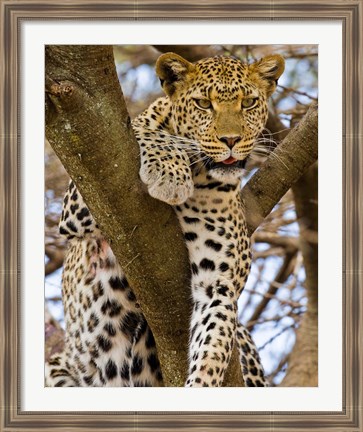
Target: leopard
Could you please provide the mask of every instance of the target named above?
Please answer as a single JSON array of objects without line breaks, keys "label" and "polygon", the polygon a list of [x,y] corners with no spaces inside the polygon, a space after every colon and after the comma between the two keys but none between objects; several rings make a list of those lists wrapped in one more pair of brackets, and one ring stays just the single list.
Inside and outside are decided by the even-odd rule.
[{"label": "leopard", "polygon": [[[245,215],[245,207],[241,197],[241,184],[246,162],[254,147],[254,143],[264,128],[268,117],[268,100],[276,89],[278,80],[284,70],[284,58],[278,54],[268,55],[252,63],[244,62],[231,56],[215,56],[192,63],[175,53],[165,53],[158,58],[155,68],[165,95],[159,98],[131,122],[140,150],[140,178],[151,196],[172,206],[178,218],[189,254],[191,275],[190,286],[193,305],[191,313],[186,387],[222,387],[235,343],[238,349],[244,385],[248,387],[264,387],[268,386],[257,348],[248,330],[238,321],[237,302],[245,286],[251,264],[251,249]],[[62,283],[62,293],[65,316],[65,348],[62,353],[53,355],[46,365],[46,385],[60,387],[68,386],[93,387],[99,386],[156,387],[164,385],[155,339],[126,276],[72,179],[64,199],[59,231],[69,242],[64,265]]]}]

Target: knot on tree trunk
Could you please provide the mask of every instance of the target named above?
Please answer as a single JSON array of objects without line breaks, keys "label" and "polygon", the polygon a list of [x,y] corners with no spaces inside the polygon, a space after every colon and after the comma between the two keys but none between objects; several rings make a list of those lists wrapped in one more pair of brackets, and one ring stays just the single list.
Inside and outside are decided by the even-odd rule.
[{"label": "knot on tree trunk", "polygon": [[67,80],[57,82],[59,81],[48,80],[46,84],[46,108],[47,122],[49,123],[54,120],[55,116],[65,111],[71,113],[79,111],[84,104],[84,98],[83,91],[74,83]]}]

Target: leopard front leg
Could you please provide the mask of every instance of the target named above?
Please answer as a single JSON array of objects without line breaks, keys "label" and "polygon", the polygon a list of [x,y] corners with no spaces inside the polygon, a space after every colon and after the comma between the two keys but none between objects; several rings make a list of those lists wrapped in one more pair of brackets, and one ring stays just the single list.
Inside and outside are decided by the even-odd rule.
[{"label": "leopard front leg", "polygon": [[183,230],[189,253],[192,275],[191,287],[194,305],[191,321],[191,328],[189,354],[189,375],[185,386],[222,386],[226,369],[229,363],[236,335],[237,321],[237,300],[246,281],[250,266],[249,240],[246,233],[246,229],[241,202],[239,201],[238,186],[226,185],[206,178],[201,182],[195,181],[195,194],[185,204],[175,207]]},{"label": "leopard front leg", "polygon": [[160,132],[151,132],[147,134],[139,134],[135,132],[140,148],[141,157],[140,178],[147,185],[149,194],[153,197],[172,205],[176,205],[185,202],[193,193],[194,187],[188,154],[185,150],[175,145],[171,139],[160,138]]},{"label": "leopard front leg", "polygon": [[236,298],[233,286],[229,286],[221,281],[217,280],[212,282],[207,286],[202,283],[193,286],[193,297],[196,299],[194,305],[191,322],[191,329],[189,355],[189,375],[185,386],[192,387],[214,387],[222,385],[226,369],[229,363],[234,343],[236,331],[236,323],[237,307]]}]

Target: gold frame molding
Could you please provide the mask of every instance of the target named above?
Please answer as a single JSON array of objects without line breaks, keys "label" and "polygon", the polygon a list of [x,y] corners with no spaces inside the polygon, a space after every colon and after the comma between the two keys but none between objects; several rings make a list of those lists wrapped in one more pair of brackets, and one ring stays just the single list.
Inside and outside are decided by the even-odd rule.
[{"label": "gold frame molding", "polygon": [[[103,0],[92,1],[78,0],[0,0],[1,43],[0,48],[0,158],[1,162],[0,191],[0,378],[0,431],[8,432],[37,431],[79,431],[134,430],[140,432],[152,430],[224,431],[228,430],[249,431],[301,431],[310,430],[356,432],[363,430],[363,388],[361,375],[363,360],[363,292],[358,288],[363,286],[362,249],[363,245],[362,210],[359,206],[362,201],[363,133],[363,14],[363,0],[228,0],[186,0],[180,3],[169,0]],[[139,20],[147,19],[208,20],[218,19],[251,20],[312,20],[316,21],[339,20],[343,25],[343,186],[343,354],[343,407],[339,412],[230,412],[226,413],[178,412],[134,412],[130,413],[114,412],[26,412],[21,409],[20,377],[19,373],[20,321],[20,224],[19,211],[21,204],[19,171],[21,134],[19,117],[20,103],[20,57],[21,21],[34,19],[49,20],[65,18]]]}]

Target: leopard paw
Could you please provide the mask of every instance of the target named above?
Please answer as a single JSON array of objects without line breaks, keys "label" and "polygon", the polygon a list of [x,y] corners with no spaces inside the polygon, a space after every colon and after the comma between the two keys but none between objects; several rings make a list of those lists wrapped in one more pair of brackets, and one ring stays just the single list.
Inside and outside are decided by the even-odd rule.
[{"label": "leopard paw", "polygon": [[143,164],[140,170],[140,175],[141,179],[148,187],[149,194],[153,197],[169,204],[170,205],[176,205],[184,203],[193,193],[194,189],[194,185],[191,174],[190,168],[186,165],[182,167],[179,165],[176,170],[166,167],[158,161],[151,166],[146,164]]}]

